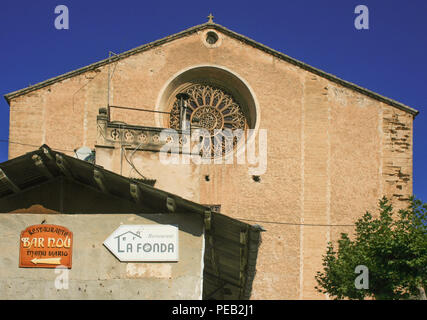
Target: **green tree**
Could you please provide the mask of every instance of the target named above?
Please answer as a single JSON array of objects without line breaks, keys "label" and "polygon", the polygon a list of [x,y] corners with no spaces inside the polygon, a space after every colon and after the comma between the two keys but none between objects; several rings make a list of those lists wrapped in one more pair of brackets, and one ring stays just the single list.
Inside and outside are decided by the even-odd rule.
[{"label": "green tree", "polygon": [[[322,293],[326,293],[336,299],[362,299],[366,298],[385,299],[425,299],[425,293],[427,286],[427,205],[411,197],[409,208],[399,210],[397,214],[393,212],[393,207],[385,196],[379,203],[379,216],[374,217],[368,212],[355,223],[355,233],[351,240],[347,233],[342,233],[335,249],[333,244],[329,241],[326,254],[323,258],[323,272],[317,272],[316,279],[318,283],[317,290]],[[355,280],[358,276],[355,272],[356,266],[363,265],[368,268],[368,289],[356,289]]]}]

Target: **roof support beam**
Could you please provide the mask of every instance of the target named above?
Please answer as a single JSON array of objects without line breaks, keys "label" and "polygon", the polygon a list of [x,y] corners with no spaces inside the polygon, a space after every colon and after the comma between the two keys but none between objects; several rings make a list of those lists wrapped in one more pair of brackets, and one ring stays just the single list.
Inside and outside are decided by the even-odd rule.
[{"label": "roof support beam", "polygon": [[100,170],[99,170],[96,168],[94,168],[94,179],[100,189],[105,193],[109,193],[107,188],[106,187],[104,182],[105,180],[103,175]]},{"label": "roof support beam", "polygon": [[204,219],[205,229],[206,231],[210,231],[211,227],[211,215],[212,215],[211,211],[205,211],[204,214]]},{"label": "roof support beam", "polygon": [[1,181],[11,190],[15,193],[17,193],[21,191],[21,189],[9,179],[2,169],[0,169],[0,181]]},{"label": "roof support beam", "polygon": [[66,160],[60,154],[56,154],[56,164],[59,168],[63,174],[69,178],[73,178],[71,171],[68,169],[69,167]]},{"label": "roof support beam", "polygon": [[141,192],[139,188],[138,184],[134,183],[130,183],[130,193],[132,197],[137,204],[141,204],[142,202],[142,197]]},{"label": "roof support beam", "polygon": [[166,206],[169,212],[175,212],[176,208],[176,204],[175,200],[171,197],[167,196],[166,202]]},{"label": "roof support beam", "polygon": [[52,156],[49,151],[50,150],[45,147],[41,147],[42,150],[48,159],[53,161],[54,160]]},{"label": "roof support beam", "polygon": [[54,177],[50,171],[48,169],[43,162],[42,158],[39,155],[35,154],[32,157],[32,159],[39,170],[44,176],[50,179],[53,179]]}]

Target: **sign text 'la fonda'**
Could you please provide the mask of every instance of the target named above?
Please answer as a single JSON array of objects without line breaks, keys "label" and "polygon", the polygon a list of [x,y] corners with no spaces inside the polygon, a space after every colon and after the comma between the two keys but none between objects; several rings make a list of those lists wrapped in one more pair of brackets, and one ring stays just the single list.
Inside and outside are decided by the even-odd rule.
[{"label": "sign text 'la fonda'", "polygon": [[121,261],[130,261],[134,262],[143,261],[178,261],[178,227],[174,225],[121,225],[104,241],[104,245]]}]

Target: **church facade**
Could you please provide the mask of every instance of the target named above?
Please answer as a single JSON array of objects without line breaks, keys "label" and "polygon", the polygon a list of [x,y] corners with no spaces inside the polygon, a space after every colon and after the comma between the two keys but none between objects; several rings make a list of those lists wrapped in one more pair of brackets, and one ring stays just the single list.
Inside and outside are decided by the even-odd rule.
[{"label": "church facade", "polygon": [[[246,223],[262,225],[265,230],[257,261],[257,271],[253,284],[252,299],[323,299],[328,298],[316,292],[315,272],[322,270],[322,258],[328,242],[336,240],[342,232],[352,232],[355,220],[367,210],[375,211],[379,197],[388,196],[397,207],[405,206],[412,191],[413,120],[418,111],[305,64],[215,23],[211,19],[205,23],[68,73],[6,95],[10,108],[10,141],[39,146],[44,144],[72,156],[78,147],[87,146],[94,151],[96,164],[126,177],[155,179],[157,188],[176,194],[191,201],[211,206],[215,210]],[[15,158],[35,148],[31,146],[10,143],[9,158]]]}]

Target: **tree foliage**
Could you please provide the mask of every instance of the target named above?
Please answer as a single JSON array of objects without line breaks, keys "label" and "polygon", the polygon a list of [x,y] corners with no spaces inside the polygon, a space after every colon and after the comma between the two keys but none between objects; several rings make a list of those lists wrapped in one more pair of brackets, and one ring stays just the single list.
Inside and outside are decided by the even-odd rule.
[{"label": "tree foliage", "polygon": [[[318,283],[317,290],[337,299],[362,299],[366,298],[385,299],[411,299],[425,296],[425,290],[427,286],[427,205],[412,197],[408,208],[399,210],[396,215],[390,202],[385,197],[379,201],[379,215],[375,217],[368,212],[355,223],[355,233],[351,240],[347,233],[343,233],[337,243],[337,248],[329,241],[326,254],[323,258],[323,271],[317,273],[316,279]],[[355,280],[358,275],[354,271],[359,264],[368,267],[368,289],[356,289]]]}]

